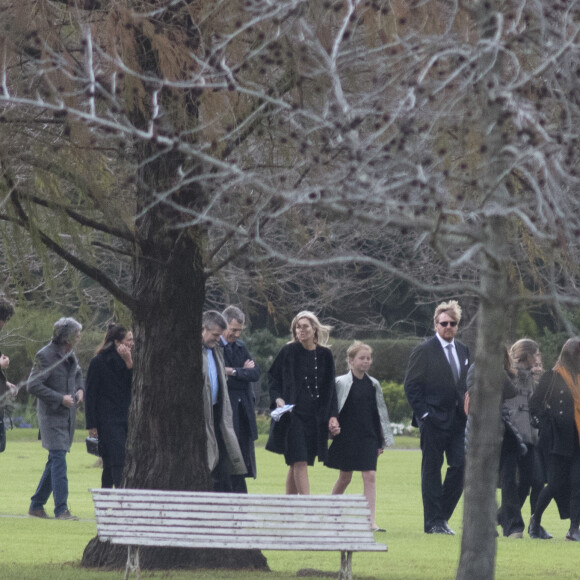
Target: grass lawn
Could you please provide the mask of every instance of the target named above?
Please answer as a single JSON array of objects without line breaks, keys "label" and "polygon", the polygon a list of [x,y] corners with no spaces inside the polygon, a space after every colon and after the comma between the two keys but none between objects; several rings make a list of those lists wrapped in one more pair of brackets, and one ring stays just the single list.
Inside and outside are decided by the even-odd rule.
[{"label": "grass lawn", "polygon": [[[7,451],[0,456],[2,474],[0,500],[0,580],[121,580],[123,571],[86,570],[78,566],[85,545],[96,533],[92,503],[87,489],[100,485],[100,470],[94,466],[94,458],[85,452],[83,431],[79,432],[68,461],[71,511],[81,519],[77,522],[33,519],[26,516],[30,499],[48,456],[30,429],[8,431]],[[432,536],[422,533],[422,512],[419,477],[421,454],[416,448],[417,438],[397,438],[398,449],[389,450],[380,458],[377,479],[377,523],[387,528],[387,534],[376,534],[377,541],[387,543],[388,553],[358,553],[353,555],[353,573],[357,579],[428,580],[450,580],[454,578],[460,550],[461,532],[461,504],[450,523],[458,536]],[[564,540],[568,522],[559,520],[555,506],[550,504],[542,523],[556,537],[550,541],[539,541],[498,538],[496,580],[543,580],[550,577],[559,580],[578,578],[579,545]],[[208,570],[202,571],[143,572],[141,577],[172,580],[231,579],[258,579],[271,580],[295,578],[299,570],[310,569],[331,573],[338,572],[340,558],[337,552],[265,552],[271,573]],[[257,455],[259,478],[249,481],[249,493],[283,493],[286,470],[282,457],[258,448]],[[312,494],[330,493],[337,472],[316,464],[310,473]],[[348,493],[362,493],[362,480],[356,473]],[[524,508],[525,518],[530,517],[527,504]],[[53,511],[50,499],[46,512]]]}]

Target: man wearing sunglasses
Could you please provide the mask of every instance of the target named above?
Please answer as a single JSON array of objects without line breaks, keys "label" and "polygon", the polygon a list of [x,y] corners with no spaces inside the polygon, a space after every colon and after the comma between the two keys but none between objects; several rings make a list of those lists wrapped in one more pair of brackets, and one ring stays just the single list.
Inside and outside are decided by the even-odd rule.
[{"label": "man wearing sunglasses", "polygon": [[[404,381],[405,393],[414,413],[412,425],[420,427],[422,456],[421,479],[424,513],[424,529],[426,533],[455,535],[448,523],[461,495],[463,488],[464,454],[464,435],[466,420],[463,402],[466,389],[466,375],[470,364],[469,351],[466,346],[455,340],[461,318],[461,306],[453,300],[437,305],[434,316],[435,335],[417,347],[411,354]],[[443,484],[441,472],[445,455],[448,467]]]}]

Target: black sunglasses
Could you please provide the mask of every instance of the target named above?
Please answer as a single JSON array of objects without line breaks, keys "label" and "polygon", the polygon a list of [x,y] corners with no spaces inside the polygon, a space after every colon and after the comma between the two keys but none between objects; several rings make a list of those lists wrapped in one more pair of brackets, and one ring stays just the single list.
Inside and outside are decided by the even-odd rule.
[{"label": "black sunglasses", "polygon": [[446,327],[449,325],[452,327],[456,327],[458,323],[455,321],[445,321],[441,322],[438,322],[438,324],[444,327]]}]

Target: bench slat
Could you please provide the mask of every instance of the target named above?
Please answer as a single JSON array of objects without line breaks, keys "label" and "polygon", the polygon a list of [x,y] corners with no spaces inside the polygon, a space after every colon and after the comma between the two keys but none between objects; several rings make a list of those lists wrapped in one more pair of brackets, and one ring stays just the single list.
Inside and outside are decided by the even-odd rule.
[{"label": "bench slat", "polygon": [[169,501],[163,498],[139,498],[137,499],[126,496],[117,498],[96,496],[94,500],[96,504],[105,506],[112,505],[127,504],[133,506],[140,506],[153,504],[167,506],[168,509],[185,506],[195,506],[199,508],[206,508],[219,509],[222,507],[235,509],[242,505],[247,508],[258,509],[265,507],[279,509],[292,509],[305,510],[303,509],[328,510],[363,509],[368,506],[365,500],[342,502],[334,500],[329,500],[317,502],[296,502],[296,504],[288,501],[259,501],[253,500],[245,502],[235,501],[229,498],[225,498],[221,501],[205,501],[204,498],[196,498],[195,501]]},{"label": "bench slat", "polygon": [[114,544],[171,547],[228,549],[252,549],[282,551],[351,551],[364,552],[387,551],[387,547],[381,544],[359,543],[353,542],[349,543],[333,544],[313,543],[306,541],[288,544],[282,537],[278,542],[275,538],[269,540],[262,538],[245,538],[241,541],[237,540],[222,539],[213,541],[207,539],[193,542],[186,539],[147,537],[136,536],[131,538],[123,537],[111,537],[109,541]]},{"label": "bench slat", "polygon": [[96,510],[96,516],[99,520],[107,518],[120,517],[138,519],[142,518],[147,519],[156,518],[177,521],[193,519],[201,521],[206,520],[224,522],[239,522],[241,526],[246,522],[271,522],[278,523],[282,521],[295,521],[315,523],[319,522],[331,525],[338,521],[344,521],[348,523],[354,523],[367,520],[369,514],[364,512],[357,514],[346,514],[334,513],[330,514],[298,513],[293,514],[274,512],[211,512],[171,511],[152,508],[148,510],[142,509],[126,509],[122,507],[117,509]]},{"label": "bench slat", "polygon": [[186,529],[194,526],[205,529],[223,528],[232,530],[250,528],[276,529],[283,524],[285,528],[318,531],[327,533],[343,530],[354,530],[369,531],[369,523],[365,520],[360,520],[348,522],[335,518],[320,520],[308,517],[294,519],[290,521],[281,518],[264,520],[248,517],[241,519],[222,520],[217,518],[198,518],[190,514],[187,518],[141,517],[135,517],[130,514],[117,514],[113,516],[100,516],[96,519],[100,528],[110,525],[125,526],[150,525],[153,521],[158,525],[168,527],[182,527]]},{"label": "bench slat", "polygon": [[326,538],[333,542],[351,538],[367,539],[369,541],[374,542],[373,536],[368,531],[363,529],[355,530],[349,529],[335,530],[332,536],[328,536],[328,530],[312,531],[305,527],[301,529],[291,528],[273,528],[269,529],[257,528],[248,528],[238,529],[222,527],[217,528],[201,527],[164,527],[157,525],[100,525],[98,534],[103,535],[123,533],[128,534],[137,533],[156,535],[170,534],[176,536],[193,536],[198,535],[210,537],[236,536],[240,537],[245,535],[260,536],[270,536],[275,535],[289,539],[310,537],[324,542]]},{"label": "bench slat", "polygon": [[123,510],[138,513],[153,512],[158,513],[163,512],[169,515],[195,512],[201,514],[225,514],[230,515],[250,513],[255,514],[280,514],[280,516],[289,515],[310,515],[344,517],[353,516],[353,517],[368,516],[369,512],[368,507],[352,508],[338,508],[318,509],[298,508],[294,509],[290,506],[281,508],[277,506],[210,506],[206,505],[200,506],[169,505],[161,503],[137,504],[130,502],[120,502],[116,504],[113,502],[99,503],[95,505],[97,513],[107,513],[107,510]]},{"label": "bench slat", "polygon": [[[278,495],[268,496],[264,495],[234,494],[217,494],[210,492],[156,492],[144,490],[118,490],[119,493],[111,493],[111,489],[92,489],[94,502],[102,502],[111,501],[115,503],[129,501],[133,506],[142,503],[158,503],[162,500],[163,505],[187,505],[198,504],[202,506],[229,506],[235,508],[241,503],[246,507],[254,505],[296,509],[306,508],[311,509],[331,509],[335,507],[339,509],[352,508],[368,508],[365,497],[360,495],[339,496],[335,495],[299,496]],[[143,492],[136,495],[131,492]]]},{"label": "bench slat", "polygon": [[160,498],[165,501],[192,502],[200,501],[207,502],[214,500],[218,503],[230,502],[237,503],[241,499],[250,503],[268,503],[278,501],[282,503],[294,502],[307,504],[319,502],[315,500],[339,503],[347,503],[365,501],[364,496],[355,494],[345,495],[295,495],[291,496],[284,494],[255,494],[233,493],[198,491],[199,492],[162,490],[150,490],[127,488],[90,488],[93,497],[105,497],[109,496],[116,499],[123,497],[128,497],[134,500]]}]

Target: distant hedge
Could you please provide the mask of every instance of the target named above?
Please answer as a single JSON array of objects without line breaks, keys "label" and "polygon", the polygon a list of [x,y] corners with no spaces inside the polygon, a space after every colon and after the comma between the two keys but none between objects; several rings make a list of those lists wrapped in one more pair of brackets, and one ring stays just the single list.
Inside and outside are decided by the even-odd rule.
[{"label": "distant hedge", "polygon": [[[370,345],[373,350],[373,363],[369,374],[381,381],[390,381],[398,383],[402,383],[410,353],[421,341],[421,339],[413,338],[404,338],[402,339],[383,339],[361,340]],[[353,341],[351,340],[338,340],[331,340],[331,349],[333,353],[335,361],[337,375],[343,374],[347,372],[346,357],[346,351]]]}]

